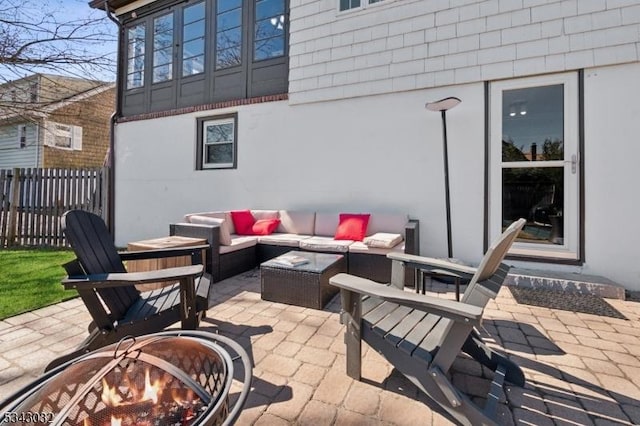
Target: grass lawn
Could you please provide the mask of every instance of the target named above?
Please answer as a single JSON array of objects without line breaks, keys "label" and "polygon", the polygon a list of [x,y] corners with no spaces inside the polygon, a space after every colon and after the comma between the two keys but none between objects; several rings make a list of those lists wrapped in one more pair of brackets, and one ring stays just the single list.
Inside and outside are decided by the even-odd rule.
[{"label": "grass lawn", "polygon": [[74,290],[65,290],[59,282],[66,274],[61,265],[71,260],[75,257],[72,251],[68,250],[48,249],[0,249],[0,320],[21,313],[29,311],[75,297],[78,293]]}]

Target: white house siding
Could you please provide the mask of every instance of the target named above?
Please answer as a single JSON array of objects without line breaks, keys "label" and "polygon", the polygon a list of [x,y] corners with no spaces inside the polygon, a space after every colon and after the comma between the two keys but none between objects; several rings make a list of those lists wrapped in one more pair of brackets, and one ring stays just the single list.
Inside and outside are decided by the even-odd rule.
[{"label": "white house siding", "polygon": [[337,12],[338,0],[290,0],[290,100],[293,104],[493,80],[638,61],[640,53],[640,2],[635,0],[384,0],[363,10]]},{"label": "white house siding", "polygon": [[19,133],[19,126],[24,124],[11,124],[0,126],[0,169],[38,167],[39,156],[39,148],[37,142],[37,125],[24,123],[27,127],[26,148],[20,148]]}]

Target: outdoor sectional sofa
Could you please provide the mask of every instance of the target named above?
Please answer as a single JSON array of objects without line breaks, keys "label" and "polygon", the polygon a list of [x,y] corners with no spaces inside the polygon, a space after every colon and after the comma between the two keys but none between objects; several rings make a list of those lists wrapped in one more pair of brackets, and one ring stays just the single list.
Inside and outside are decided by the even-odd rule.
[{"label": "outdoor sectional sofa", "polygon": [[[206,269],[211,275],[212,282],[216,282],[256,267],[260,263],[292,250],[336,253],[345,254],[349,273],[380,282],[389,282],[391,275],[391,261],[385,256],[392,251],[419,255],[419,221],[408,218],[407,214],[381,213],[371,213],[366,229],[367,243],[371,243],[370,239],[385,238],[399,234],[402,239],[391,247],[375,247],[360,241],[333,239],[340,222],[340,213],[334,213],[282,210],[251,210],[252,216],[257,220],[279,219],[279,223],[274,232],[268,235],[237,235],[230,211],[219,211],[188,214],[184,216],[183,222],[170,225],[170,234],[182,236],[206,239],[210,247],[206,256]],[[407,270],[406,281],[407,285],[412,284],[414,275],[413,270]]]}]

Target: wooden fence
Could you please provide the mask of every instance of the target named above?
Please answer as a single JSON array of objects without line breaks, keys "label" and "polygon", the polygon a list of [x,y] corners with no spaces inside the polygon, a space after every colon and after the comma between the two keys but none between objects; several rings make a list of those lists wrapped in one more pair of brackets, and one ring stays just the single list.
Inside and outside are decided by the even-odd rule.
[{"label": "wooden fence", "polygon": [[89,211],[102,216],[106,222],[108,193],[108,168],[96,169],[58,169],[26,168],[21,169],[0,170],[0,247],[23,246],[45,246],[62,247],[68,245],[60,229],[60,218],[66,210],[77,209]]}]

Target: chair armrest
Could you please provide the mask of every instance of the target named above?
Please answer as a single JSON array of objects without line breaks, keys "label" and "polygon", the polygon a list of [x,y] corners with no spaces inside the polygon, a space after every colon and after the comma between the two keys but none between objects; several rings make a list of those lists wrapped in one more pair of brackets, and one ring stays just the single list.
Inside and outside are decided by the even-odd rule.
[{"label": "chair armrest", "polygon": [[209,249],[208,243],[195,246],[183,247],[157,249],[134,251],[127,251],[119,252],[122,261],[137,260],[154,259],[179,256],[187,256],[199,251]]},{"label": "chair armrest", "polygon": [[408,223],[405,226],[405,249],[404,253],[415,255],[420,255],[419,229],[419,221],[416,219],[410,219]]},{"label": "chair armrest", "polygon": [[165,282],[178,281],[187,278],[194,278],[202,274],[203,270],[203,265],[188,266],[164,269],[145,272],[119,273],[99,274],[68,277],[62,280],[65,289],[77,289],[81,287],[100,288],[127,286],[155,282]]},{"label": "chair armrest", "polygon": [[396,252],[393,252],[386,255],[390,259],[396,261],[404,262],[408,266],[435,274],[444,275],[466,279],[471,279],[476,272],[477,268],[462,265],[445,260]]},{"label": "chair armrest", "polygon": [[330,284],[351,292],[377,297],[385,300],[457,321],[474,325],[480,325],[484,308],[464,303],[404,291],[393,286],[382,285],[366,279],[343,273],[340,273],[330,278]]},{"label": "chair armrest", "polygon": [[206,259],[205,261],[206,271],[211,274],[212,282],[216,282],[220,281],[220,227],[216,225],[209,225],[185,223],[175,223],[170,225],[170,235],[175,235],[180,236],[206,239],[209,247],[206,253]]}]

